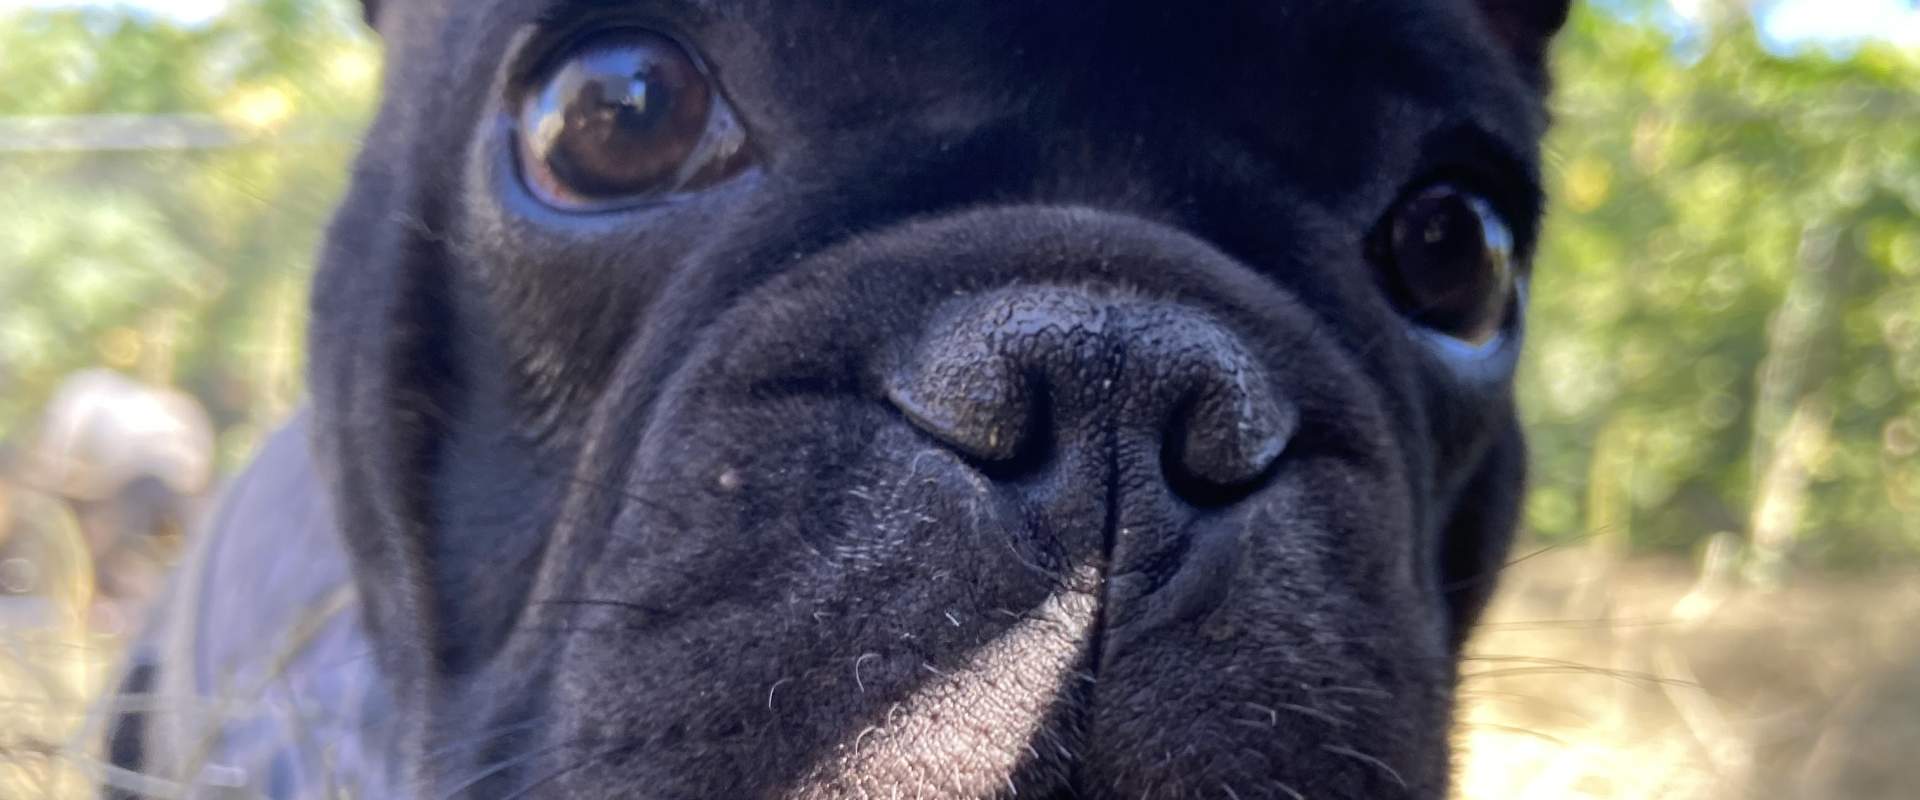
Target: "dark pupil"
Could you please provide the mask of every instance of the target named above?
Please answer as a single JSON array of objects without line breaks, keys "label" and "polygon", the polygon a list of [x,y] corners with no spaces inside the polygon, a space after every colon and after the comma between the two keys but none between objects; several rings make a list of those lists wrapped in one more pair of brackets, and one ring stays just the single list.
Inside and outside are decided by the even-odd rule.
[{"label": "dark pupil", "polygon": [[569,190],[588,197],[617,197],[658,189],[670,189],[700,141],[709,104],[701,78],[675,49],[624,42],[587,47],[554,73],[523,114],[522,126],[532,155],[545,161],[552,172]]},{"label": "dark pupil", "polygon": [[1464,193],[1441,188],[1412,198],[1402,209],[1393,231],[1394,260],[1404,310],[1417,322],[1464,339],[1483,340],[1497,330],[1509,287],[1504,254],[1491,251],[1488,240],[1488,222]]}]

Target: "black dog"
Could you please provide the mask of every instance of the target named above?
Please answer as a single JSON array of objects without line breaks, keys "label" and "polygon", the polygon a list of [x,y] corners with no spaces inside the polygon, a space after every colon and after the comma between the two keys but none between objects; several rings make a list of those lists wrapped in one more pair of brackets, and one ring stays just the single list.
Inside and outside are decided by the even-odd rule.
[{"label": "black dog", "polygon": [[390,47],[386,97],[324,251],[313,304],[313,411],[271,444],[194,557],[125,685],[162,710],[122,718],[112,755],[162,788],[238,785],[293,795],[669,798],[993,797],[1442,798],[1449,778],[1448,730],[1458,651],[1507,549],[1524,470],[1509,390],[1540,197],[1535,149],[1545,123],[1543,55],[1565,0],[1410,0],[1135,2],[397,0],[371,14]]}]

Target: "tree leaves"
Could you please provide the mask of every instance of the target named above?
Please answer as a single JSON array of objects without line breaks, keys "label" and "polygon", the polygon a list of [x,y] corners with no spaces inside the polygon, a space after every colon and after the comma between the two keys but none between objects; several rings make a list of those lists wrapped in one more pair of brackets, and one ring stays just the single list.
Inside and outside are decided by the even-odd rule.
[{"label": "tree leaves", "polygon": [[[1557,202],[1538,261],[1524,401],[1535,439],[1537,492],[1528,520],[1550,539],[1581,536],[1603,518],[1639,547],[1690,548],[1720,529],[1747,533],[1776,463],[1776,437],[1806,400],[1817,400],[1825,432],[1797,449],[1806,475],[1790,556],[1803,561],[1860,563],[1893,554],[1920,555],[1920,469],[1887,438],[1920,422],[1920,354],[1910,330],[1920,305],[1913,241],[1920,241],[1920,118],[1920,55],[1871,44],[1849,55],[1770,53],[1740,18],[1682,42],[1658,27],[1591,11],[1579,16],[1557,50],[1560,90],[1550,166]],[[1632,451],[1623,475],[1629,513],[1581,506],[1601,429]],[[1824,237],[1834,245],[1818,253],[1802,243]],[[1843,260],[1824,273],[1821,252]]]},{"label": "tree leaves", "polygon": [[253,0],[204,25],[181,27],[159,17],[94,10],[50,10],[0,18],[0,125],[7,134],[0,158],[0,442],[23,435],[32,413],[66,372],[102,363],[195,391],[225,431],[230,458],[249,450],[253,436],[286,412],[297,397],[304,305],[300,298],[321,226],[344,183],[346,165],[371,104],[378,54],[348,4]]}]

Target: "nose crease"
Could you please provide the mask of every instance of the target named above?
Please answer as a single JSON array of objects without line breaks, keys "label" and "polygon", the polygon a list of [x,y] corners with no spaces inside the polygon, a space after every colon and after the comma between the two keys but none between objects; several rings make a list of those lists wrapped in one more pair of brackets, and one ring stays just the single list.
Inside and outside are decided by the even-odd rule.
[{"label": "nose crease", "polygon": [[1025,287],[957,300],[938,315],[903,367],[890,376],[885,387],[890,401],[921,431],[968,457],[992,466],[1043,461],[1053,447],[1110,447],[1115,430],[1156,438],[1168,489],[1196,504],[1211,504],[1259,481],[1281,455],[1297,424],[1297,412],[1276,393],[1269,378],[1232,333],[1197,310],[1172,303],[1125,296],[1097,296],[1085,290],[1056,287]]}]

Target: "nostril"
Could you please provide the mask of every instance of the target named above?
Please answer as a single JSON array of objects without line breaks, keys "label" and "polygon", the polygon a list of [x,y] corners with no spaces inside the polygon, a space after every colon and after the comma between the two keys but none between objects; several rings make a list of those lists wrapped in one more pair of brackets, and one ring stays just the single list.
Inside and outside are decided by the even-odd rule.
[{"label": "nostril", "polygon": [[1260,484],[1285,449],[1299,422],[1297,409],[1278,400],[1264,382],[1243,380],[1247,374],[1222,364],[1198,393],[1177,409],[1169,429],[1163,459],[1170,486],[1188,500],[1202,506],[1230,504]]},{"label": "nostril", "polygon": [[917,428],[970,458],[986,462],[1013,461],[1027,447],[1036,426],[1033,413],[1034,393],[1018,369],[1004,357],[966,347],[946,348],[930,353],[924,363],[887,381],[887,398]]},{"label": "nostril", "polygon": [[1017,479],[1067,453],[1085,451],[1094,462],[1157,452],[1168,488],[1188,502],[1207,507],[1236,501],[1259,486],[1287,446],[1298,424],[1297,412],[1235,334],[1193,308],[1126,297],[1110,298],[1061,287],[1025,287],[962,299],[936,313],[928,333],[886,377],[884,395],[916,429],[971,460],[992,479]]},{"label": "nostril", "polygon": [[967,457],[995,478],[1012,478],[1050,459],[1057,393],[1066,389],[1074,393],[1063,401],[1074,408],[1090,407],[1081,367],[1103,342],[1100,329],[1106,306],[1075,290],[1033,286],[962,298],[935,313],[927,336],[917,343],[909,359],[888,375],[885,385],[886,398],[918,429]]}]

